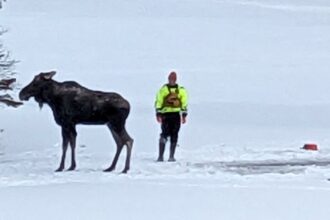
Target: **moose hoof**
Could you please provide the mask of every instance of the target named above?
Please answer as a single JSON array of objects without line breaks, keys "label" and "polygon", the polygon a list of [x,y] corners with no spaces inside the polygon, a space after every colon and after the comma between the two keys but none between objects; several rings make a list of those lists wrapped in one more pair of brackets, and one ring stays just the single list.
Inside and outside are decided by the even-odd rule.
[{"label": "moose hoof", "polygon": [[175,158],[171,157],[167,160],[170,162],[175,162],[177,160]]},{"label": "moose hoof", "polygon": [[164,160],[164,158],[163,157],[159,157],[157,160],[157,162],[163,162]]},{"label": "moose hoof", "polygon": [[110,167],[104,170],[102,171],[107,172],[111,172],[116,168],[112,167]]},{"label": "moose hoof", "polygon": [[65,169],[61,167],[60,167],[54,171],[57,172],[61,172]]},{"label": "moose hoof", "polygon": [[123,174],[127,174],[127,173],[129,169],[130,168],[125,168],[122,172]]},{"label": "moose hoof", "polygon": [[67,171],[71,171],[75,170],[75,166],[72,166],[68,168]]}]

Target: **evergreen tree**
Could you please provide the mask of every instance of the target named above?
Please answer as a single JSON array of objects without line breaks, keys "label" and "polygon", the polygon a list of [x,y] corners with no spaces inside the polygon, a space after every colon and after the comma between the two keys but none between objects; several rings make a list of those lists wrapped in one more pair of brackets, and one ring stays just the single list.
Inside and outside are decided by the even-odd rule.
[{"label": "evergreen tree", "polygon": [[[4,103],[8,106],[17,107],[23,103],[21,102],[15,101],[9,93],[17,88],[16,80],[15,75],[16,74],[13,69],[17,61],[13,60],[10,56],[9,52],[5,49],[1,41],[0,42],[0,103]],[[0,29],[0,40],[3,35],[6,31],[4,29]]]}]

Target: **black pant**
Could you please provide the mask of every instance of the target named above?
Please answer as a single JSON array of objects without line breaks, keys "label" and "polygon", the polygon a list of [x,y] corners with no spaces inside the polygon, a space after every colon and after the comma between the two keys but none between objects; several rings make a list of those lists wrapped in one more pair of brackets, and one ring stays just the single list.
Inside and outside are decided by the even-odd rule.
[{"label": "black pant", "polygon": [[162,116],[162,122],[161,129],[162,131],[160,135],[164,140],[167,140],[168,137],[170,137],[170,143],[172,144],[176,144],[178,140],[178,134],[180,129],[181,123],[181,119],[180,114],[179,112],[175,112],[173,113],[163,113]]}]

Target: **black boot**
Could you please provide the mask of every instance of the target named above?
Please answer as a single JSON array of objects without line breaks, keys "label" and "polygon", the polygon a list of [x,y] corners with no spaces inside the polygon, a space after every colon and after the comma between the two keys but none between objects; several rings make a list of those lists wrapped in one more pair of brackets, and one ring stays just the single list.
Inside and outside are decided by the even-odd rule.
[{"label": "black boot", "polygon": [[178,143],[171,143],[170,148],[170,156],[168,161],[171,162],[175,162],[176,161],[174,157],[175,151],[177,144]]},{"label": "black boot", "polygon": [[157,161],[160,162],[164,161],[164,157],[163,157],[165,149],[165,146],[166,142],[161,138],[159,141],[159,155]]}]

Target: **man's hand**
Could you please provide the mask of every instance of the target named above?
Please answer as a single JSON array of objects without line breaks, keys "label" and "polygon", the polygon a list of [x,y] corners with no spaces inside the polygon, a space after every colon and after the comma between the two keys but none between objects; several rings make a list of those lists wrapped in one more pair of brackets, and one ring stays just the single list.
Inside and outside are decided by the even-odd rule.
[{"label": "man's hand", "polygon": [[181,119],[181,123],[184,124],[186,123],[186,116],[182,116]]},{"label": "man's hand", "polygon": [[156,119],[158,123],[162,123],[162,115],[159,113],[156,114]]},{"label": "man's hand", "polygon": [[185,111],[184,111],[181,116],[181,123],[184,124],[186,123],[187,112]]}]

